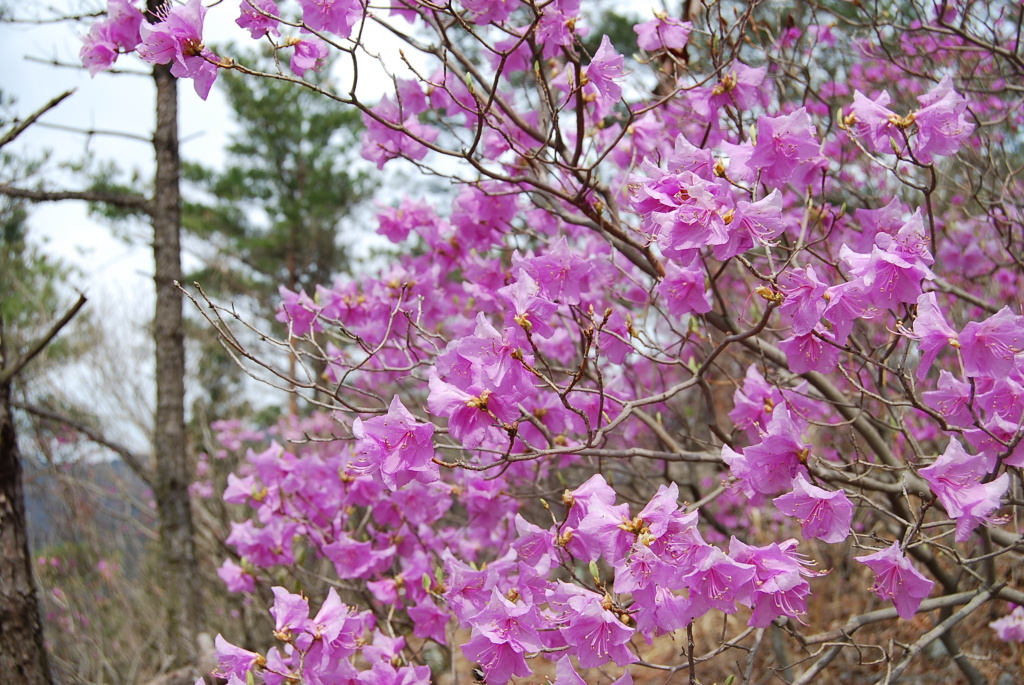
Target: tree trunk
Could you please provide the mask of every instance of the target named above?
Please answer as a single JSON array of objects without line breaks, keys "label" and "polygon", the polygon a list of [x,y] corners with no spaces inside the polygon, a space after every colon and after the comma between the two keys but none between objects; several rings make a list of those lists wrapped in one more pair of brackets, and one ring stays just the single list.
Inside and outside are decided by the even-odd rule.
[{"label": "tree trunk", "polygon": [[191,662],[194,657],[196,634],[202,627],[199,577],[188,488],[191,480],[184,417],[184,332],[181,295],[176,284],[182,277],[180,257],[180,231],[181,209],[179,181],[180,168],[177,121],[177,84],[168,66],[158,65],[153,69],[157,92],[157,115],[154,142],[156,165],[153,204],[153,216],[156,306],[153,333],[155,337],[157,401],[154,437],[156,456],[154,491],[159,526],[173,664]]},{"label": "tree trunk", "polygon": [[[10,382],[0,382],[0,681],[30,685],[48,685],[52,682],[49,673],[28,545],[20,456],[18,452],[15,429],[10,409]],[[0,319],[0,371],[7,361],[3,338],[3,323]]]}]

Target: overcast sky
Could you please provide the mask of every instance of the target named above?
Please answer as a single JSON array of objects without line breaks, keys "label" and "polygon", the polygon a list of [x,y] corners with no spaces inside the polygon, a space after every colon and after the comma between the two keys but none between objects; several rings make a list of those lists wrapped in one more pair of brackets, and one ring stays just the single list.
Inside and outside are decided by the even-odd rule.
[{"label": "overcast sky", "polygon": [[[82,188],[84,179],[58,173],[58,164],[79,161],[85,156],[99,161],[111,160],[128,169],[141,169],[144,178],[152,173],[152,148],[148,142],[105,135],[88,136],[51,127],[122,131],[144,139],[150,137],[154,119],[154,89],[145,64],[130,56],[122,56],[114,66],[143,75],[101,73],[91,79],[85,70],[50,66],[33,60],[52,60],[77,66],[82,36],[89,30],[87,21],[41,24],[0,24],[0,61],[6,66],[0,88],[17,102],[13,111],[24,117],[61,92],[74,88],[77,92],[41,120],[49,126],[34,126],[9,147],[11,153],[35,155],[47,149],[53,158],[47,178],[52,187]],[[148,288],[151,255],[145,246],[130,246],[112,236],[109,225],[95,223],[86,214],[84,203],[35,205],[30,224],[37,242],[46,242],[48,250],[85,269],[86,275],[79,287],[98,295],[110,289],[140,293]],[[179,125],[182,157],[215,167],[224,164],[224,149],[233,130],[227,101],[216,84],[205,103],[197,96],[189,80],[179,84]],[[207,44],[224,45],[231,41],[252,46],[248,33],[237,28],[238,2],[226,0],[208,9],[204,37]],[[12,1],[14,18],[54,16],[61,11],[73,14],[105,9],[106,0],[55,0],[49,3]],[[373,103],[388,81],[379,77],[384,73],[373,64],[363,63],[360,96]],[[375,47],[396,52],[397,42],[372,27],[370,37]]]},{"label": "overcast sky", "polygon": [[[66,89],[77,89],[73,95],[41,120],[44,124],[80,129],[113,130],[148,139],[153,127],[155,89],[143,63],[132,57],[121,57],[115,66],[143,75],[117,75],[102,73],[91,79],[84,70],[43,65],[32,59],[52,60],[73,65],[79,62],[80,37],[89,29],[86,23],[70,22],[54,24],[0,24],[0,61],[6,66],[0,87],[8,97],[16,99],[15,112],[23,117]],[[82,202],[36,205],[29,222],[36,241],[47,243],[47,250],[81,267],[85,274],[79,287],[98,297],[109,296],[111,291],[141,295],[150,291],[151,252],[143,245],[131,246],[113,236],[109,226],[91,221]],[[17,154],[37,155],[41,150],[49,150],[52,159],[48,182],[81,189],[84,179],[58,172],[58,165],[87,158],[116,161],[121,167],[140,170],[145,178],[152,174],[152,148],[148,142],[107,135],[87,136],[46,126],[32,126],[10,148]],[[179,86],[179,120],[182,156],[210,165],[223,165],[223,151],[232,126],[224,96],[215,88],[205,103],[199,99],[188,81]],[[224,3],[208,13],[207,34],[212,41],[242,40],[247,34],[240,33]],[[63,0],[55,4],[59,9],[78,10],[103,8],[106,3]],[[15,18],[43,11],[34,3],[12,2]]]},{"label": "overcast sky", "polygon": [[[65,90],[76,89],[74,94],[39,120],[47,126],[33,125],[4,151],[34,157],[47,150],[51,160],[44,176],[48,189],[82,189],[87,180],[60,168],[88,157],[96,161],[112,160],[126,170],[139,169],[144,180],[152,176],[153,152],[149,139],[154,125],[154,89],[148,66],[132,56],[122,56],[114,66],[140,75],[100,73],[92,79],[84,69],[55,67],[35,60],[77,65],[82,36],[88,31],[89,22],[0,24],[0,62],[5,66],[0,84],[6,100],[14,99],[13,115],[25,117]],[[146,355],[131,357],[127,348],[145,349],[153,298],[152,256],[147,225],[134,228],[132,244],[115,236],[109,224],[89,218],[84,202],[34,204],[29,219],[30,239],[80,270],[70,286],[87,294],[91,313],[114,327],[106,335],[126,349],[124,355],[114,352],[112,357],[130,370],[129,375],[149,387]],[[205,102],[196,95],[191,81],[179,82],[179,128],[182,157],[215,167],[225,164],[224,150],[233,129],[228,103],[216,84]],[[93,12],[106,8],[106,0],[1,0],[18,20]],[[247,33],[237,27],[238,0],[226,0],[208,9],[204,39],[210,45],[224,45],[232,41],[247,46],[253,44]],[[360,97],[375,102],[389,82],[378,65],[362,64]],[[375,48],[397,53],[397,42],[377,29],[370,32]],[[123,132],[139,139],[97,134],[89,136],[60,128]],[[61,382],[90,391],[94,383],[86,378],[75,380],[65,378]],[[145,436],[129,430],[136,445]],[[374,240],[368,219],[360,221]],[[140,392],[148,395],[150,388],[142,387]],[[68,292],[68,305],[75,295]],[[400,64],[396,56],[388,61]]]}]

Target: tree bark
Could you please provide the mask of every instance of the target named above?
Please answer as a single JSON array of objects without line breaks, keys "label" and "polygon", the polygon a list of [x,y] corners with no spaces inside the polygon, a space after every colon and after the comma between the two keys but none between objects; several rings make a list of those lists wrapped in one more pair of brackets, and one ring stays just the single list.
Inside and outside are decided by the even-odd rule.
[{"label": "tree bark", "polygon": [[177,84],[167,65],[157,65],[153,71],[157,92],[157,116],[154,137],[156,168],[153,201],[153,240],[156,301],[153,333],[155,341],[157,401],[154,437],[156,457],[153,484],[159,527],[173,663],[187,663],[194,660],[195,638],[202,625],[199,577],[188,488],[191,480],[184,416],[184,332],[181,294],[177,286],[182,277],[180,254],[181,201],[179,184],[180,166],[177,121]]},{"label": "tree bark", "polygon": [[[0,383],[0,678],[5,682],[33,685],[47,685],[51,683],[28,546],[21,465],[10,407],[10,380]],[[2,319],[0,319],[0,371],[7,363]]]}]

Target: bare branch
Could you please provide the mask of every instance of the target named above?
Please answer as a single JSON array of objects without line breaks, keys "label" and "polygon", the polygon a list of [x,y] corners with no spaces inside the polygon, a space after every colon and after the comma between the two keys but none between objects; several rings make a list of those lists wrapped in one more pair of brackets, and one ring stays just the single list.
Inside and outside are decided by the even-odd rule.
[{"label": "bare branch", "polygon": [[81,294],[76,302],[58,321],[53,324],[49,330],[30,346],[28,350],[13,361],[10,366],[6,366],[0,370],[0,386],[7,384],[35,357],[44,350],[47,346],[56,336],[72,319],[87,301],[85,295]]},{"label": "bare branch", "polygon": [[149,458],[137,454],[128,448],[107,438],[81,421],[64,413],[30,404],[14,402],[12,406],[39,418],[58,423],[68,427],[82,435],[92,442],[116,453],[133,472],[148,485],[152,488],[151,477],[152,467],[148,464]]},{"label": "bare branch", "polygon": [[[24,56],[25,60],[42,64],[53,67],[80,70],[86,69],[81,63],[72,63],[62,62],[56,59],[47,59],[31,56]],[[108,68],[99,73],[108,74],[126,74],[151,78],[151,72],[130,69]]]},{"label": "bare branch", "polygon": [[898,679],[903,672],[917,655],[934,640],[938,639],[958,623],[983,605],[991,597],[992,593],[986,590],[978,593],[970,602],[955,613],[941,622],[934,628],[920,637],[907,651],[894,669],[875,682],[886,684]]},{"label": "bare branch", "polygon": [[84,129],[72,126],[40,122],[39,127],[76,133],[86,136],[102,135],[107,136],[118,137],[133,140],[151,145],[153,137],[121,131],[104,129]]},{"label": "bare branch", "polygon": [[71,89],[52,99],[22,121],[18,122],[6,133],[0,139],[0,149],[14,140],[40,117],[44,114],[58,105],[65,99],[74,93],[76,89]]},{"label": "bare branch", "polygon": [[76,200],[106,204],[127,209],[135,209],[151,215],[152,211],[149,198],[141,195],[135,195],[117,192],[98,190],[68,191],[47,191],[16,187],[6,184],[0,184],[0,195],[37,202]]}]

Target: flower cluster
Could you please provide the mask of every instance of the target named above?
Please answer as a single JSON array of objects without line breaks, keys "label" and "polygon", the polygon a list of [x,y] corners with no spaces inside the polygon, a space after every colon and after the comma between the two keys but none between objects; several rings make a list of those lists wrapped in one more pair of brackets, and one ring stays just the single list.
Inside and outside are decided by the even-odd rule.
[{"label": "flower cluster", "polygon": [[[953,603],[981,585],[998,596],[1004,586],[964,567],[1015,555],[1020,532],[1005,514],[1024,455],[1024,319],[1020,312],[1020,184],[1011,176],[996,182],[979,170],[1014,166],[991,156],[1021,149],[1013,127],[1024,119],[1016,91],[1004,87],[1005,50],[968,32],[980,19],[949,12],[905,22],[901,60],[884,59],[893,46],[847,30],[842,17],[801,30],[772,23],[753,2],[736,31],[700,15],[676,18],[662,11],[634,27],[640,55],[630,55],[594,29],[578,1],[465,0],[449,5],[398,0],[386,9],[354,0],[242,1],[237,24],[291,55],[291,71],[302,76],[335,48],[365,54],[367,25],[382,24],[423,54],[371,104],[357,97],[357,77],[331,94],[363,113],[362,156],[383,171],[404,165],[455,180],[449,203],[406,197],[378,211],[379,231],[402,251],[378,270],[297,292],[282,288],[277,320],[307,344],[324,374],[314,397],[333,411],[283,423],[274,434],[250,441],[224,426],[222,438],[246,455],[224,498],[249,510],[227,539],[241,559],[220,569],[229,590],[246,592],[272,582],[278,648],[261,657],[221,643],[221,673],[234,680],[407,683],[429,679],[412,640],[457,646],[491,684],[533,675],[549,660],[559,682],[582,682],[578,669],[605,668],[624,684],[647,660],[643,645],[715,615],[754,631],[776,623],[796,632],[818,595],[814,556],[858,554],[836,582],[872,592],[860,604],[887,602],[907,621],[939,590]],[[235,66],[203,46],[203,4],[190,0],[149,25],[123,0],[90,33],[82,56],[97,70],[133,48],[145,61],[166,64],[206,97],[219,69]],[[273,568],[312,560],[324,563],[375,612],[373,619],[329,594],[312,620],[307,599],[268,579]],[[1015,640],[1015,613],[995,628]],[[992,35],[1008,35],[1005,19],[996,18]]]}]

